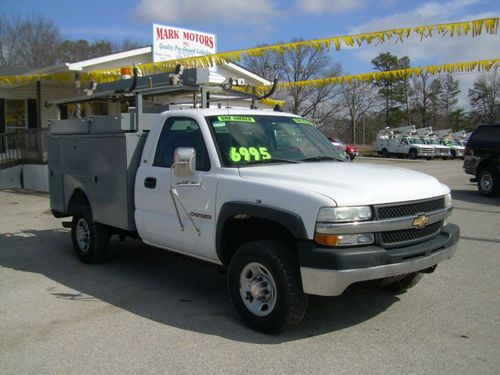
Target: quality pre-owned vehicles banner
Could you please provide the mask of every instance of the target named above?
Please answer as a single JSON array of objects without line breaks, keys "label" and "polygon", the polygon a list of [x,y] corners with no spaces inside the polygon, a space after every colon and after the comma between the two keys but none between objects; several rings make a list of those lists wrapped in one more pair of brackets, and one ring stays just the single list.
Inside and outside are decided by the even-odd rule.
[{"label": "quality pre-owned vehicles banner", "polygon": [[153,62],[172,60],[180,58],[191,57],[216,53],[216,38],[214,34],[184,29],[163,25],[153,24]]}]

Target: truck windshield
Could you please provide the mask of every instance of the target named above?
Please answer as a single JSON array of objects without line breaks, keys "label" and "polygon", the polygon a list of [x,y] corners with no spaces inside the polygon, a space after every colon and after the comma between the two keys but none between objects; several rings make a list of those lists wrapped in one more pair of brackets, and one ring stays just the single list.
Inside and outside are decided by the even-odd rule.
[{"label": "truck windshield", "polygon": [[424,144],[426,143],[422,140],[418,138],[408,138],[409,143],[412,144]]},{"label": "truck windshield", "polygon": [[436,145],[440,145],[439,140],[435,139],[427,139],[427,144]]},{"label": "truck windshield", "polygon": [[279,116],[253,115],[220,115],[207,117],[207,121],[212,128],[216,144],[221,156],[224,166],[240,166],[279,163],[292,163],[312,161],[336,160],[344,161],[345,157],[337,150],[325,136],[321,134],[311,122],[302,118]]},{"label": "truck windshield", "polygon": [[444,141],[445,145],[450,146],[461,146],[461,145],[458,141],[452,140],[446,140]]}]

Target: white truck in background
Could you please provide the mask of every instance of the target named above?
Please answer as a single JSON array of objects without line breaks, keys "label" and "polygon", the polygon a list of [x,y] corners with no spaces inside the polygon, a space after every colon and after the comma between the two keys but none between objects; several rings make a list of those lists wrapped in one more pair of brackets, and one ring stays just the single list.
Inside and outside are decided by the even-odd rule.
[{"label": "white truck in background", "polygon": [[[368,281],[386,290],[401,291],[413,286],[424,273],[432,273],[439,263],[453,255],[459,238],[459,227],[447,222],[452,210],[450,189],[431,176],[395,167],[347,162],[310,121],[292,114],[254,109],[208,108],[215,94],[240,97],[243,93],[214,87],[166,86],[154,88],[102,93],[52,102],[59,107],[82,102],[107,101],[130,106],[129,112],[111,116],[53,120],[50,125],[48,160],[51,210],[56,217],[73,217],[65,226],[70,227],[74,251],[84,263],[95,263],[107,257],[110,238],[130,236],[150,245],[214,264],[227,273],[229,295],[236,313],[251,328],[264,332],[275,332],[299,323],[306,312],[308,295],[337,296],[353,284]],[[191,109],[176,109],[144,113],[144,99],[174,93],[195,99]],[[414,155],[432,155],[419,150]]]},{"label": "white truck in background", "polygon": [[404,126],[405,127],[393,128],[387,127],[379,131],[374,145],[374,150],[383,157],[397,156],[400,157],[407,157],[410,159],[424,158],[428,160],[433,160],[435,148],[433,146],[427,145],[416,134],[416,129],[414,125]]},{"label": "white truck in background", "polygon": [[464,140],[466,138],[466,134],[464,130],[453,133],[451,129],[441,130],[436,132],[436,134],[440,139],[441,144],[448,146],[450,149],[450,159],[460,158],[464,160],[465,148],[460,141]]},{"label": "white truck in background", "polygon": [[425,128],[416,129],[416,134],[420,137],[424,144],[428,145],[434,148],[434,158],[441,158],[445,161],[451,157],[450,148],[442,143],[437,134],[433,132],[432,127],[423,127]]}]

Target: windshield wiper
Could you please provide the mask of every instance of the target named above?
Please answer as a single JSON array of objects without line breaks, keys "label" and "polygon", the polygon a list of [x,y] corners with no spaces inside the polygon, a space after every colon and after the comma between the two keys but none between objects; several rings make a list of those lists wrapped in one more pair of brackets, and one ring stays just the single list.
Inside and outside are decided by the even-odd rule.
[{"label": "windshield wiper", "polygon": [[253,165],[257,165],[275,163],[298,163],[302,162],[297,160],[278,158],[274,158],[274,157],[271,159],[269,159],[251,162],[250,163],[242,164],[241,166]]},{"label": "windshield wiper", "polygon": [[319,156],[309,157],[304,159],[300,159],[300,161],[307,162],[316,161],[320,161],[333,160],[338,161],[340,160],[334,157],[322,155],[323,156]]}]

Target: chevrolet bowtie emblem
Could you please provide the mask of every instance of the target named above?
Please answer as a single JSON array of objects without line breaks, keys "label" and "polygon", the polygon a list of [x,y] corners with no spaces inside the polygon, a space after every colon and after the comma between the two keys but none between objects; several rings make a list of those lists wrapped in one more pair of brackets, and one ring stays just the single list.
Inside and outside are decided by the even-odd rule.
[{"label": "chevrolet bowtie emblem", "polygon": [[429,222],[429,218],[427,215],[423,214],[422,214],[415,218],[412,224],[415,228],[420,229],[424,228]]}]

